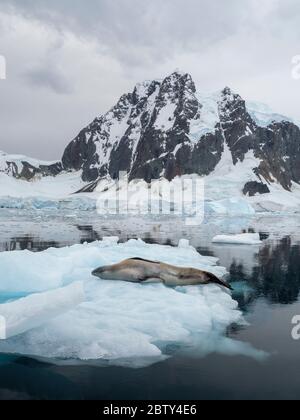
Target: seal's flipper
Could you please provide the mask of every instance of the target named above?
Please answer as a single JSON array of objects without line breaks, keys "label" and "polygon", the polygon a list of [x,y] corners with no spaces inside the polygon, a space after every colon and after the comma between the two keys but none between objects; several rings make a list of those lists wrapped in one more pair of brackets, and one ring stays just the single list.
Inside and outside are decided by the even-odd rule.
[{"label": "seal's flipper", "polygon": [[232,291],[233,289],[228,283],[223,280],[220,279],[213,274],[211,273],[207,273],[208,276],[211,283],[217,284],[226,288]]}]

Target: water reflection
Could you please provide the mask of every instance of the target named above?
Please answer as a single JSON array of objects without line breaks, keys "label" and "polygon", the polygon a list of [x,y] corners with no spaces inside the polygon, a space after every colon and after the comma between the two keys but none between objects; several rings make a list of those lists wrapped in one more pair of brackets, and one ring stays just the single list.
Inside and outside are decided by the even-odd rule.
[{"label": "water reflection", "polygon": [[275,245],[266,245],[262,247],[258,255],[258,265],[253,268],[253,272],[249,281],[256,289],[258,294],[262,295],[272,303],[291,304],[298,300],[300,289],[300,246],[292,244],[290,237],[285,237]]},{"label": "water reflection", "polygon": [[77,228],[81,234],[81,238],[80,243],[88,242],[88,243],[99,240],[101,239],[99,234],[94,228],[92,225],[76,225]]},{"label": "water reflection", "polygon": [[[241,309],[245,310],[253,301],[259,297],[263,297],[269,302],[273,304],[291,304],[298,301],[300,289],[300,245],[293,244],[290,237],[285,237],[279,241],[267,243],[261,247],[255,257],[256,262],[252,268],[250,273],[242,262],[237,262],[234,258],[229,268],[230,278],[236,288]],[[247,291],[247,293],[239,293],[240,279],[242,279],[246,282],[243,288],[243,292]]]},{"label": "water reflection", "polygon": [[9,241],[2,242],[2,251],[16,251],[29,250],[33,252],[43,251],[51,247],[58,247],[62,245],[55,241],[44,241],[36,237],[29,235],[26,235],[18,237],[11,237]]}]

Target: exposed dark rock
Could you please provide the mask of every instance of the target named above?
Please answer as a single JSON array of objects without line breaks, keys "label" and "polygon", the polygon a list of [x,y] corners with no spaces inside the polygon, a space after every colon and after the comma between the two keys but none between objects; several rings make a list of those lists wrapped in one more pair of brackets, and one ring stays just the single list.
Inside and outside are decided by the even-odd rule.
[{"label": "exposed dark rock", "polygon": [[219,105],[220,125],[229,148],[231,152],[234,165],[239,161],[243,161],[245,156],[250,150],[254,149],[257,142],[256,134],[257,126],[247,111],[245,101],[238,95],[233,93],[229,88],[225,88],[222,93],[221,99]]},{"label": "exposed dark rock", "polygon": [[257,194],[265,194],[270,193],[269,187],[265,184],[256,181],[252,181],[245,184],[243,191],[243,194],[252,197],[256,195]]},{"label": "exposed dark rock", "polygon": [[260,146],[256,154],[261,158],[262,162],[257,172],[265,179],[273,181],[275,180],[279,182],[285,189],[290,190],[293,182],[300,183],[300,129],[294,124],[290,122],[285,121],[278,123],[274,123],[265,128],[257,128],[257,137],[259,140]]},{"label": "exposed dark rock", "polygon": [[5,172],[17,178],[23,179],[29,181],[37,176],[56,176],[61,173],[63,168],[61,162],[59,162],[49,165],[41,165],[35,166],[25,161],[21,161],[21,165],[17,165],[17,163],[13,161],[6,161],[6,167],[4,171]]},{"label": "exposed dark rock", "polygon": [[85,193],[89,193],[94,192],[98,185],[99,180],[97,180],[95,181],[90,183],[86,185],[82,188],[74,193],[74,194]]}]

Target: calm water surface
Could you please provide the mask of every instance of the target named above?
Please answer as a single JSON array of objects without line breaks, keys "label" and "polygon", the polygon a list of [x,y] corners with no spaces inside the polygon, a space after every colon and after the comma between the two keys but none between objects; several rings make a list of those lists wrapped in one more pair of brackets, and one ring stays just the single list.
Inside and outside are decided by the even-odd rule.
[{"label": "calm water surface", "polygon": [[[291,336],[292,325],[291,321],[295,314],[300,314],[300,218],[295,217],[265,216],[250,218],[207,219],[201,227],[187,228],[183,221],[166,218],[147,220],[140,218],[100,220],[95,214],[85,213],[56,215],[35,212],[30,215],[14,210],[0,210],[0,251],[28,249],[37,252],[52,247],[58,247],[97,240],[105,236],[118,235],[122,241],[139,237],[150,243],[177,245],[179,239],[188,238],[201,254],[215,256],[220,259],[220,264],[226,267],[235,290],[233,294],[250,325],[240,328],[233,327],[228,330],[228,335],[238,340],[251,343],[255,347],[271,354],[265,362],[259,362],[244,356],[225,356],[213,354],[203,358],[190,357],[178,355],[146,368],[132,369],[119,367],[71,366],[59,366],[22,357],[0,355],[0,399],[265,399],[300,399],[300,341],[294,341]],[[212,245],[211,238],[217,233],[239,233],[244,231],[258,232],[265,241],[261,247],[246,246]]]}]

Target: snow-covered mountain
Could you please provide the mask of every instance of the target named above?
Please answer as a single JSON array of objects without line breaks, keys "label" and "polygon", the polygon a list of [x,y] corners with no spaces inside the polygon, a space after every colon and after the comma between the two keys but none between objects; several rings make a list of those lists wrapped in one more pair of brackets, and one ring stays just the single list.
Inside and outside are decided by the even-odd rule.
[{"label": "snow-covered mountain", "polygon": [[291,119],[274,113],[265,105],[245,102],[240,96],[227,87],[221,91],[209,96],[201,95],[201,90],[197,90],[190,74],[175,72],[161,80],[147,81],[136,86],[132,93],[125,94],[109,112],[97,118],[89,125],[66,147],[61,162],[39,162],[23,157],[0,154],[0,172],[4,172],[15,177],[30,180],[38,175],[42,176],[57,175],[64,171],[71,172],[79,171],[83,182],[87,183],[86,191],[93,190],[102,178],[117,178],[121,171],[129,173],[129,180],[142,179],[146,181],[163,177],[170,180],[182,175],[193,174],[223,181],[224,189],[228,180],[239,180],[238,191],[250,196],[267,193],[275,186],[287,191],[292,190],[294,185],[300,184],[300,129]]},{"label": "snow-covered mountain", "polygon": [[21,155],[9,155],[1,151],[0,152],[0,172],[17,178],[23,179],[30,180],[38,176],[53,176],[57,175],[62,172],[63,168],[61,162],[55,162],[41,161],[34,159]]},{"label": "snow-covered mountain", "polygon": [[230,155],[232,167],[242,163],[250,152],[254,158],[255,165],[250,170],[248,183],[244,187],[245,194],[266,193],[269,189],[268,185],[278,181],[285,190],[290,190],[293,183],[300,183],[300,128],[288,118],[275,114],[265,106],[253,103],[248,104],[237,94],[227,87],[219,93],[206,97],[197,90],[191,76],[184,73],[176,72],[162,80],[148,81],[137,85],[133,92],[122,96],[118,103],[106,114],[96,119],[79,134],[67,147],[62,158],[63,167],[67,170],[82,170],[83,181],[90,182],[107,175],[115,179],[121,170],[128,172],[130,179],[143,179],[147,181],[163,177],[169,180],[181,175],[194,174],[205,176],[212,174],[226,153]]}]

